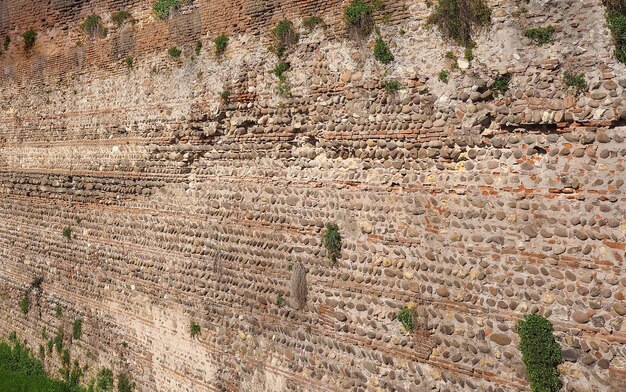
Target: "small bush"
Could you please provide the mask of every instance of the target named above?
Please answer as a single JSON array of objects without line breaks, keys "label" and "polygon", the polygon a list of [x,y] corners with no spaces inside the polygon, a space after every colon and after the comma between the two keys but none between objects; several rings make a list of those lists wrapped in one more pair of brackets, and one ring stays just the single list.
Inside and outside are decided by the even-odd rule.
[{"label": "small bush", "polygon": [[338,225],[334,224],[327,224],[325,230],[322,235],[322,242],[327,252],[329,259],[332,264],[336,264],[341,254],[342,243],[342,239],[340,234]]},{"label": "small bush", "polygon": [[441,70],[438,75],[438,79],[444,83],[448,83],[449,79],[449,71],[445,70]]},{"label": "small bush", "polygon": [[121,11],[113,12],[111,16],[111,20],[119,27],[120,27],[127,21],[133,21],[133,19],[130,13],[124,10]]},{"label": "small bush", "polygon": [[181,56],[182,52],[179,48],[175,47],[172,47],[168,49],[168,53],[170,57],[177,59]]},{"label": "small bush", "polygon": [[76,319],[73,323],[73,337],[75,340],[79,340],[81,338],[82,334],[82,326],[83,322],[82,319]]},{"label": "small bush", "polygon": [[39,347],[39,356],[41,359],[45,358],[45,348],[44,346],[40,344]]},{"label": "small bush", "polygon": [[349,5],[344,11],[344,16],[348,29],[352,36],[357,38],[367,37],[373,32],[374,28],[373,7],[367,0],[352,0]]},{"label": "small bush", "polygon": [[134,57],[132,56],[127,56],[125,60],[125,62],[126,66],[130,69],[132,69],[134,65]]},{"label": "small bush", "polygon": [[194,50],[196,56],[199,56],[201,52],[203,46],[202,41],[198,40],[196,43]]},{"label": "small bush", "polygon": [[509,89],[509,85],[511,78],[510,74],[503,74],[505,75],[500,75],[495,79],[493,85],[492,83],[491,89],[498,94],[504,94]]},{"label": "small bush", "polygon": [[291,97],[291,91],[289,83],[285,77],[280,77],[276,86],[276,93],[280,96],[286,98]]},{"label": "small bush", "polygon": [[70,385],[57,380],[52,379],[45,371],[44,367],[40,360],[35,357],[28,348],[15,339],[8,344],[4,341],[0,341],[0,390],[9,392],[26,391],[70,391],[74,392]]},{"label": "small bush", "polygon": [[22,298],[19,305],[20,307],[20,311],[25,315],[29,312],[30,306],[30,299],[28,294],[25,294]]},{"label": "small bush", "polygon": [[182,5],[182,0],[158,0],[153,3],[153,14],[160,19],[165,19],[169,17],[172,12],[179,10]]},{"label": "small bush", "polygon": [[55,307],[55,314],[57,318],[58,318],[62,317],[63,311],[61,305],[57,304]]},{"label": "small bush", "polygon": [[229,40],[228,36],[224,34],[222,34],[218,36],[214,39],[216,55],[221,57],[224,53],[227,47]]},{"label": "small bush", "polygon": [[290,67],[289,63],[283,62],[279,62],[272,71],[272,73],[278,77],[279,79],[283,77],[284,77],[284,73],[288,71]]},{"label": "small bush", "polygon": [[71,241],[72,237],[72,228],[69,226],[68,226],[63,229],[63,236],[67,241]]},{"label": "small bush", "polygon": [[405,330],[409,332],[413,332],[414,328],[414,311],[408,308],[408,307],[404,307],[397,313],[396,317],[402,324]]},{"label": "small bush", "polygon": [[608,2],[607,5],[608,10],[607,11],[606,18],[607,24],[611,32],[615,42],[615,55],[618,61],[626,64],[626,5],[620,6],[616,0],[613,2]]},{"label": "small bush", "polygon": [[198,324],[194,322],[193,321],[190,325],[190,336],[193,338],[195,338],[200,334],[201,330],[201,326]]},{"label": "small bush", "polygon": [[540,28],[532,28],[524,30],[524,36],[528,38],[535,44],[540,46],[545,44],[552,43],[554,40],[555,29],[552,25]]},{"label": "small bush", "polygon": [[303,21],[303,26],[308,29],[309,32],[313,31],[317,26],[322,25],[323,25],[323,21],[320,17],[316,16],[312,16],[305,18]]},{"label": "small bush", "polygon": [[83,22],[81,26],[83,30],[88,36],[92,38],[97,37],[105,37],[108,33],[108,29],[103,26],[102,22],[102,18],[98,15],[92,14],[86,18]]},{"label": "small bush", "polygon": [[282,294],[278,294],[276,298],[276,305],[280,307],[282,307],[283,306],[285,301],[283,296]]},{"label": "small bush", "polygon": [[388,94],[392,95],[396,93],[403,88],[403,87],[400,82],[394,79],[388,79],[390,80],[385,80],[382,84],[383,88],[385,89]]},{"label": "small bush", "polygon": [[36,41],[37,36],[37,32],[33,29],[32,28],[23,33],[24,47],[27,51],[28,50],[32,49]]},{"label": "small bush", "polygon": [[70,354],[68,349],[66,348],[67,349],[63,349],[61,355],[61,361],[64,366],[68,366],[70,363],[71,359]]},{"label": "small bush", "polygon": [[133,392],[135,388],[135,383],[130,381],[130,378],[125,374],[120,374],[118,377],[118,383],[117,388],[118,392]]},{"label": "small bush", "polygon": [[276,54],[279,58],[283,58],[289,48],[297,43],[299,39],[299,34],[295,30],[292,22],[288,20],[281,20],[272,31],[272,36],[273,44],[271,48],[274,54]]},{"label": "small bush", "polygon": [[48,353],[51,353],[54,346],[54,340],[51,338],[47,340],[47,345]]},{"label": "small bush", "polygon": [[44,279],[42,278],[44,277],[35,277],[31,283],[31,289],[40,289]]},{"label": "small bush", "polygon": [[224,104],[226,104],[229,102],[231,93],[230,90],[227,89],[223,91],[222,92],[220,95],[221,99]]},{"label": "small bush", "polygon": [[474,59],[473,52],[473,48],[471,47],[466,47],[464,53],[464,58],[469,62],[470,62]]},{"label": "small bush", "polygon": [[574,73],[568,70],[564,72],[563,79],[565,85],[569,87],[574,89],[574,90],[577,95],[587,90],[587,82],[586,84],[584,73]]},{"label": "small bush", "polygon": [[96,388],[96,391],[101,392],[111,392],[113,389],[114,380],[112,371],[105,367],[101,367],[96,376],[96,380],[95,384]]},{"label": "small bush", "polygon": [[374,57],[383,64],[387,64],[391,63],[395,59],[388,45],[381,36],[378,36],[375,43],[374,50]]},{"label": "small bush", "polygon": [[11,40],[9,36],[8,35],[4,37],[3,44],[4,50],[7,50],[10,44]]},{"label": "small bush", "polygon": [[472,35],[474,30],[488,25],[491,20],[491,10],[484,0],[439,0],[428,20],[429,24],[438,26],[444,36],[451,39],[459,44],[467,47],[473,42]]},{"label": "small bush", "polygon": [[616,47],[615,52],[614,52],[617,59],[619,61],[622,63],[626,64],[626,44],[619,46]]},{"label": "small bush", "polygon": [[62,351],[63,347],[63,331],[59,331],[56,336],[55,334],[54,341],[54,345],[57,352],[59,355]]},{"label": "small bush", "polygon": [[562,360],[562,351],[553,334],[553,328],[551,323],[545,318],[539,315],[533,314],[527,314],[524,319],[519,321],[517,325],[518,333],[520,337],[520,350],[522,353],[522,360],[526,369],[526,373],[532,392],[555,392],[560,390],[562,384],[559,378],[559,374],[557,366]]}]

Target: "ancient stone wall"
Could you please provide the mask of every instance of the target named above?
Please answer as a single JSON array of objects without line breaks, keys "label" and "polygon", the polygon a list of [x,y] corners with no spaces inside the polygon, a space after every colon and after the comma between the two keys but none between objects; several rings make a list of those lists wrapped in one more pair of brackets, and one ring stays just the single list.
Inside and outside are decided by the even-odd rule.
[{"label": "ancient stone wall", "polygon": [[[625,210],[626,67],[615,60],[601,1],[488,1],[493,10],[491,26],[477,34],[472,62],[463,60],[463,51],[426,23],[432,9],[423,1],[387,0],[375,19],[396,60],[385,67],[372,57],[373,35],[363,43],[350,40],[343,21],[344,0],[194,0],[165,22],[152,16],[151,1],[0,0],[0,37],[12,38],[0,61],[0,334],[14,330],[34,349],[62,329],[72,356],[90,367],[86,379],[102,365],[130,375],[140,391],[430,391],[528,391],[514,324],[527,313],[540,312],[552,322],[565,356],[559,368],[565,391],[626,391]],[[271,28],[284,17],[293,20],[302,36],[288,56],[290,98],[276,94],[275,57],[268,49]],[[338,264],[330,265],[320,235],[326,223],[337,223],[344,240]],[[308,291],[306,306],[297,310],[290,286],[293,264],[304,264]],[[556,27],[555,42],[537,47],[521,34],[527,28],[549,25]],[[92,12],[102,16],[109,31],[107,38],[90,39],[79,26]],[[408,334],[394,316],[406,305],[416,308],[418,330]],[[567,70],[584,74],[588,87],[580,96],[563,82]],[[214,55],[212,39],[223,31],[231,37],[223,59]],[[308,33],[301,20],[316,13],[327,25]],[[32,26],[39,34],[32,50],[24,50],[21,34]],[[511,75],[508,92],[497,94],[490,86],[499,75]],[[116,27],[110,14],[123,8],[136,20]],[[381,83],[394,78],[404,86],[395,94],[387,93]],[[45,366],[56,371],[61,365],[58,354],[46,355]],[[72,321],[83,319],[83,336],[71,338]],[[29,292],[30,312],[21,314],[19,302]],[[184,50],[180,60],[166,54],[173,45]],[[200,336],[190,337],[190,323],[200,324]],[[35,277],[44,277],[40,289],[28,290]],[[450,70],[447,84],[437,78],[442,69]],[[124,65],[127,55],[135,58],[132,69]],[[198,39],[204,44],[198,56],[193,52]],[[63,236],[65,227],[72,227],[72,240]],[[219,96],[227,89],[231,94],[226,104]],[[455,67],[448,50],[461,58]]]}]

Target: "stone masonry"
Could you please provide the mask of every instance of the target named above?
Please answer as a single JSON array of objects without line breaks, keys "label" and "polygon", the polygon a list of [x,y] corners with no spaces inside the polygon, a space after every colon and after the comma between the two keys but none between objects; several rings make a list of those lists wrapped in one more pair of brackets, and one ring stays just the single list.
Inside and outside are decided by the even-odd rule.
[{"label": "stone masonry", "polygon": [[[347,35],[342,13],[348,0],[193,0],[166,21],[155,18],[148,0],[0,0],[0,38],[11,37],[0,58],[0,335],[15,331],[33,350],[45,343],[41,329],[52,335],[63,329],[72,357],[89,366],[85,380],[101,366],[128,373],[141,391],[528,391],[515,325],[527,312],[547,316],[565,353],[560,369],[565,391],[626,391],[626,186],[626,67],[615,60],[601,0],[488,0],[493,10],[491,26],[477,33],[473,61],[426,22],[433,8],[422,0],[386,0],[375,21],[396,59],[386,67],[372,57],[374,36],[357,43]],[[290,98],[276,93],[276,56],[268,51],[271,29],[285,17],[295,22],[301,39],[288,54]],[[344,240],[338,264],[330,265],[320,235],[327,223],[337,223]],[[307,304],[298,310],[290,290],[291,266],[300,262],[306,267]],[[99,14],[109,31],[106,38],[88,38],[79,26],[89,14]],[[525,28],[554,25],[554,43],[537,46],[521,34]],[[407,304],[416,309],[419,330],[408,334],[394,315]],[[562,81],[565,70],[584,74],[588,89],[578,95]],[[29,314],[21,314],[19,304],[35,277],[43,277],[41,288],[32,292]],[[223,31],[231,37],[223,58],[216,57],[212,40]],[[497,95],[491,87],[498,75],[511,75],[508,92]],[[32,27],[39,33],[31,51],[23,49],[22,33]],[[301,21],[312,14],[321,16],[326,26],[307,31]],[[110,13],[125,9],[135,20],[116,26]],[[72,320],[83,319],[83,337],[71,341]],[[46,355],[45,364],[54,374],[61,367],[59,355]],[[385,92],[382,82],[397,79],[404,88],[394,94]],[[193,321],[202,327],[195,340],[188,331]],[[174,45],[184,51],[178,60],[166,51]],[[442,69],[450,70],[448,84],[437,78]],[[72,227],[73,239],[63,237],[65,227]],[[127,55],[135,58],[132,69],[125,65]],[[198,40],[204,44],[198,55],[193,52]],[[230,90],[228,103],[219,97]]]}]

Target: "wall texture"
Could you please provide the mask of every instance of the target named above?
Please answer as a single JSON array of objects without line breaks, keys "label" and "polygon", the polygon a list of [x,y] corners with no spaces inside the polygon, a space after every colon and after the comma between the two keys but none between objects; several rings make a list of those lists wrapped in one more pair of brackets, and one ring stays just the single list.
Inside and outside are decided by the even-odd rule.
[{"label": "wall texture", "polygon": [[[345,0],[195,0],[166,22],[151,16],[151,1],[0,0],[0,39],[8,35],[12,41],[0,58],[0,334],[14,330],[34,349],[43,344],[42,327],[51,335],[63,330],[73,357],[90,366],[87,378],[101,365],[130,374],[140,391],[528,391],[514,324],[528,312],[540,312],[552,322],[566,359],[559,367],[567,391],[626,391],[626,277],[624,273],[626,224],[626,66],[615,62],[600,0],[488,1],[493,10],[492,26],[477,34],[473,62],[460,61],[447,84],[437,79],[438,71],[452,67],[446,52],[464,53],[425,23],[431,10],[423,0],[388,1],[376,19],[397,60],[385,67],[372,57],[373,39],[357,44],[347,37],[342,19]],[[267,51],[270,29],[284,17],[294,20],[302,35],[289,57],[291,98],[276,94],[275,56]],[[330,265],[319,237],[324,224],[338,223],[345,244],[338,265]],[[305,308],[297,310],[290,291],[291,266],[302,261],[307,271],[308,298]],[[88,39],[79,25],[92,12],[101,15],[110,30],[106,39]],[[524,28],[550,25],[556,28],[555,43],[537,47],[521,35]],[[420,326],[414,334],[406,333],[394,315],[407,304],[416,308]],[[578,96],[562,82],[565,70],[585,73],[589,89]],[[224,58],[216,58],[211,40],[223,31],[232,36]],[[497,75],[507,73],[512,76],[508,92],[497,96],[488,88]],[[36,276],[44,279],[40,289],[30,291],[31,310],[23,316],[18,305]],[[136,22],[117,27],[109,16],[122,8],[131,12]],[[300,20],[315,13],[328,25],[307,33]],[[39,34],[32,51],[24,51],[21,34],[32,26]],[[380,82],[394,77],[406,87],[395,95],[387,95]],[[84,320],[82,339],[71,341],[71,324],[76,317]],[[170,59],[166,49],[175,45],[183,49],[181,60]],[[188,328],[193,321],[202,326],[199,338],[191,339]],[[59,357],[46,355],[46,367],[59,369]],[[229,89],[231,101],[222,104],[220,93]],[[70,242],[62,234],[69,225],[75,234]],[[198,39],[205,44],[199,56],[193,54]],[[131,70],[123,62],[130,54],[136,60]]]}]

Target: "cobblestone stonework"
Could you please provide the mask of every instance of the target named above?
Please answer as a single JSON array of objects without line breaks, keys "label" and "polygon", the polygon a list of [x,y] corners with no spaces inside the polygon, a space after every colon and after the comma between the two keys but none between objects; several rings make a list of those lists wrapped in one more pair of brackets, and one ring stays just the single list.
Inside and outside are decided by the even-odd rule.
[{"label": "cobblestone stonework", "polygon": [[[528,391],[515,324],[525,314],[536,311],[551,320],[565,357],[559,368],[565,391],[626,391],[625,159],[626,153],[626,66],[615,61],[601,1],[487,1],[493,10],[491,26],[478,33],[472,61],[425,22],[432,9],[423,1],[387,1],[375,18],[396,59],[386,67],[372,57],[374,35],[364,42],[353,42],[344,31],[344,0],[195,0],[165,21],[154,18],[150,1],[0,0],[0,39],[8,35],[11,41],[0,57],[0,334],[15,330],[34,349],[45,343],[42,327],[52,335],[63,329],[72,357],[90,366],[87,377],[102,365],[130,375],[141,391]],[[291,97],[279,97],[272,71],[278,60],[267,49],[272,26],[285,17],[294,21],[302,36],[288,56]],[[337,223],[344,241],[341,256],[332,266],[322,245],[321,233],[326,223]],[[306,273],[306,303],[300,308],[291,293],[292,267],[300,262]],[[80,29],[81,21],[96,12],[109,30],[106,38],[88,39]],[[555,26],[554,43],[536,47],[521,32],[528,27]],[[583,72],[589,88],[578,96],[562,82],[564,71]],[[407,304],[415,308],[418,329],[407,334],[394,315]],[[223,58],[215,57],[212,39],[223,31],[231,37]],[[510,75],[509,91],[497,95],[490,87],[499,75]],[[301,20],[316,13],[327,25],[308,33]],[[39,33],[33,49],[24,51],[21,34],[32,27]],[[123,8],[136,20],[116,26],[110,14]],[[385,79],[397,79],[404,87],[394,95],[381,87]],[[71,342],[71,323],[83,319],[83,337]],[[56,371],[61,366],[58,354],[46,355],[46,367]],[[19,301],[30,291],[31,305],[27,315],[20,313]],[[188,328],[193,321],[201,326],[200,335],[192,339]],[[166,54],[173,45],[184,51],[178,60]],[[40,289],[28,290],[35,277],[43,277]],[[440,70],[449,69],[449,83],[438,80]],[[231,92],[227,104],[219,98],[226,89]],[[62,235],[66,227],[73,229],[71,241]],[[193,52],[199,39],[204,45],[198,56]],[[131,69],[124,63],[128,55],[135,59]]]}]

